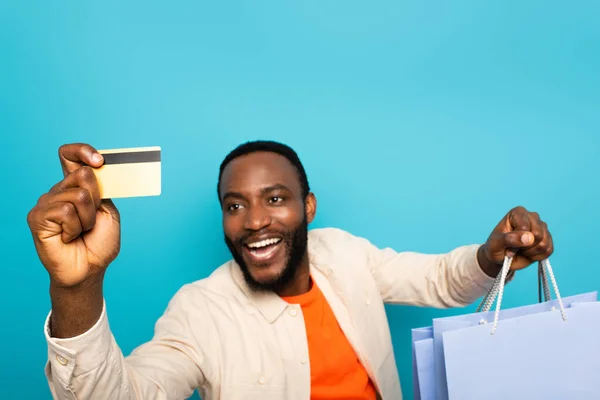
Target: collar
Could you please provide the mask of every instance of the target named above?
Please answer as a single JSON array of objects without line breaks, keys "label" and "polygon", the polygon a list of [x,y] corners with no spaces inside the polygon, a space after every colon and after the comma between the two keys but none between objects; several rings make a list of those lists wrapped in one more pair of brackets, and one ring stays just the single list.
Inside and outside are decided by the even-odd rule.
[{"label": "collar", "polygon": [[242,291],[253,307],[259,310],[262,315],[269,323],[273,323],[283,312],[288,305],[288,303],[283,300],[275,292],[257,292],[251,289],[250,288],[245,281],[243,274],[238,264],[233,260],[231,260],[231,271],[233,279],[238,286]]}]

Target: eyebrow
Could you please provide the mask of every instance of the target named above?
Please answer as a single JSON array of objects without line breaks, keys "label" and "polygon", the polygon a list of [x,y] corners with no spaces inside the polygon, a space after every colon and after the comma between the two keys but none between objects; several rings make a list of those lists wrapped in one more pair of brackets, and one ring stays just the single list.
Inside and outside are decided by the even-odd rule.
[{"label": "eyebrow", "polygon": [[[275,184],[270,186],[262,188],[260,191],[262,196],[263,195],[276,190],[282,190],[291,191],[288,187],[282,184]],[[224,201],[229,198],[245,198],[245,196],[241,193],[240,192],[228,191],[223,195],[222,200],[223,201]]]}]

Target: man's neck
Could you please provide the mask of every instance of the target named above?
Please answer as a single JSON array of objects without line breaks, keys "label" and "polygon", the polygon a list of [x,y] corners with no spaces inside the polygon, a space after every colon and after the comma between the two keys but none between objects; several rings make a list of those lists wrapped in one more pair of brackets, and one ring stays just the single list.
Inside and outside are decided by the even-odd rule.
[{"label": "man's neck", "polygon": [[288,285],[277,293],[280,297],[284,297],[297,296],[305,293],[309,291],[312,285],[311,281],[309,264],[307,256],[302,262],[300,266],[297,270],[294,280]]}]

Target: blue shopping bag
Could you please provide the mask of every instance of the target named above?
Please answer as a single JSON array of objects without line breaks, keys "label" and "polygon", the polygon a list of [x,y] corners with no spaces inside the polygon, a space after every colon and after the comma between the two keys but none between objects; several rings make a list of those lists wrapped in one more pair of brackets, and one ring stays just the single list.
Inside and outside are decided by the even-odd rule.
[{"label": "blue shopping bag", "polygon": [[444,333],[444,347],[449,399],[469,400],[474,399],[522,399],[567,400],[600,399],[600,348],[598,341],[600,330],[600,302],[565,309],[566,321],[562,320],[559,311],[550,311],[499,321],[497,331],[492,335],[489,325],[480,325],[462,330],[452,331]]},{"label": "blue shopping bag", "polygon": [[[542,310],[529,306],[520,308],[530,311],[519,315],[515,311],[505,310],[502,319],[500,308],[505,279],[511,259],[507,258],[501,274],[498,302],[491,323],[471,323],[455,329],[448,329],[441,333],[447,395],[450,400],[494,399],[600,399],[600,348],[598,344],[600,333],[600,303],[594,300],[588,301],[590,294],[561,299],[549,263],[545,260],[556,294],[557,300],[543,304]],[[434,343],[436,334],[436,325],[434,320]],[[556,307],[548,309],[550,303]]]},{"label": "blue shopping bag", "polygon": [[[421,360],[420,364],[421,370],[426,363],[425,358],[430,358],[433,364],[433,326],[428,326],[430,327],[415,328],[411,330],[412,342],[412,357],[413,379],[413,384],[414,400],[423,400],[423,397],[419,388],[419,370],[417,364],[417,353]],[[427,354],[428,347],[423,348],[422,341],[427,340],[431,343],[431,355]],[[430,375],[433,375],[433,365],[431,365]],[[419,348],[417,352],[417,347]]]},{"label": "blue shopping bag", "polygon": [[421,400],[436,400],[436,388],[434,364],[433,342],[433,338],[427,338],[415,342],[416,367],[416,371],[418,378],[417,384],[414,388],[415,398],[419,398]]},{"label": "blue shopping bag", "polygon": [[[451,331],[462,330],[484,324],[485,325],[493,321],[495,312],[493,311],[482,312],[441,318],[437,318],[433,320],[433,328],[434,356],[437,397],[440,400],[445,400],[449,398],[448,394],[447,373],[445,359],[445,333]],[[502,321],[523,316],[546,312],[558,308],[559,304],[558,298],[546,302],[508,309],[500,310],[498,319]],[[578,295],[571,296],[561,299],[564,307],[570,308],[575,304],[579,304],[587,302],[595,303],[597,299],[597,292],[591,292]]]}]

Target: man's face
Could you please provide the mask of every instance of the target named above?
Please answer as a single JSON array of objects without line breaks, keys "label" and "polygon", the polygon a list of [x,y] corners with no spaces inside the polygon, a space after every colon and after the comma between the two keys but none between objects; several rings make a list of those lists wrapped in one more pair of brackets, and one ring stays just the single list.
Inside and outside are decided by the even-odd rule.
[{"label": "man's face", "polygon": [[315,210],[315,200],[312,194],[303,200],[301,186],[296,169],[286,158],[276,153],[264,152],[257,152],[238,157],[228,164],[224,171],[221,179],[220,194],[222,201],[223,223],[226,243],[235,261],[240,265],[249,286],[255,290],[278,292],[292,282],[301,263],[305,260],[308,224],[313,221]]}]

